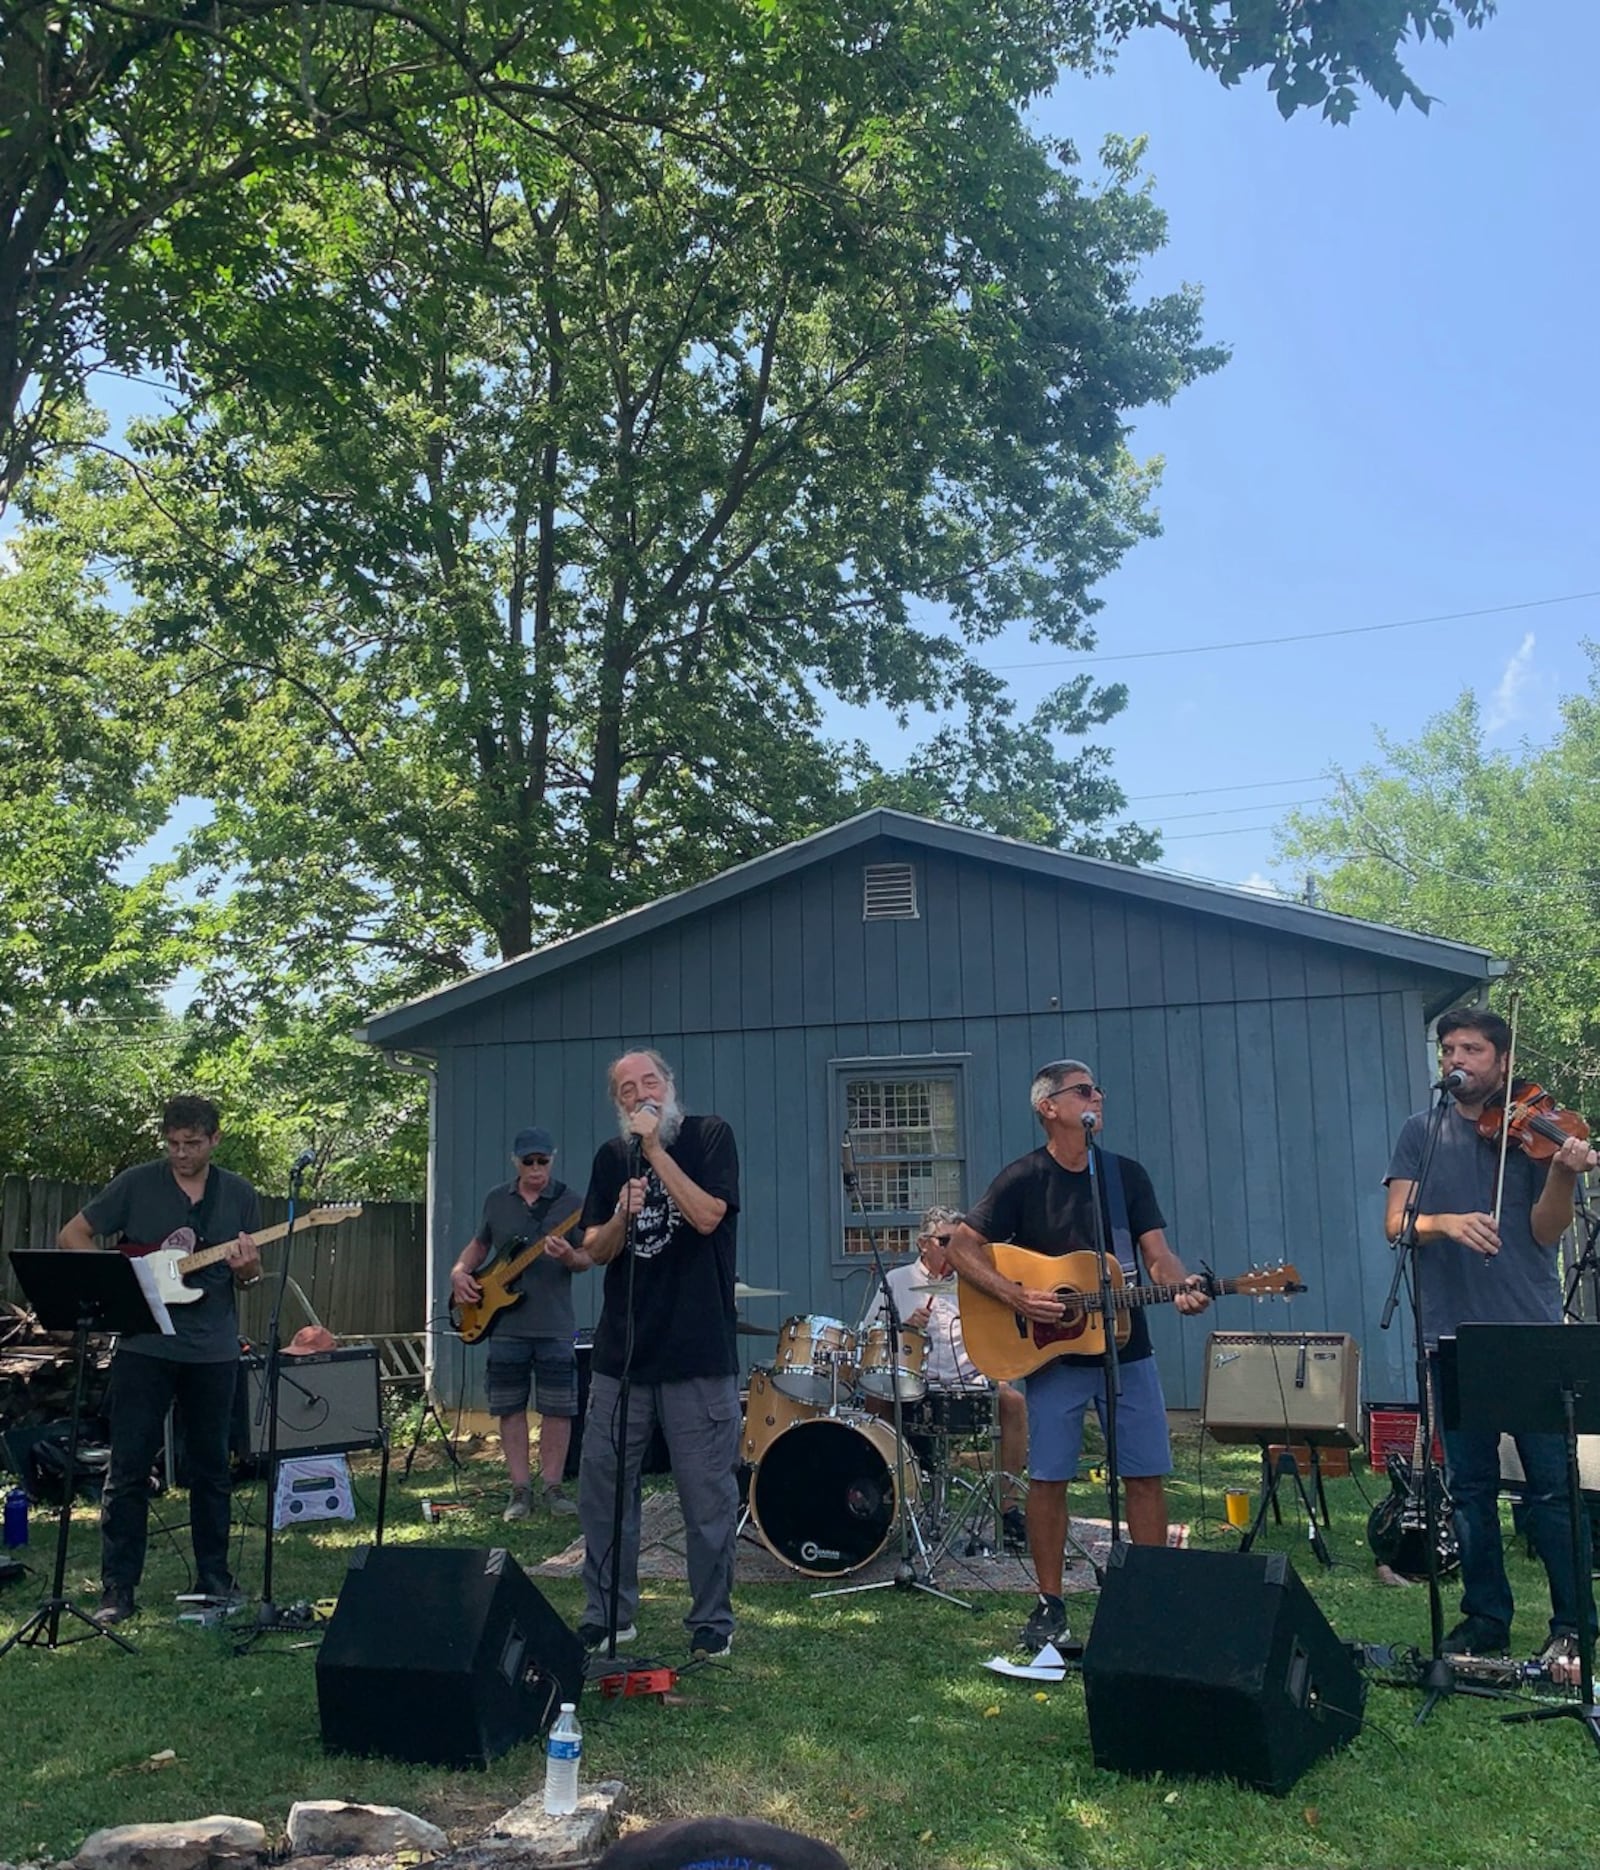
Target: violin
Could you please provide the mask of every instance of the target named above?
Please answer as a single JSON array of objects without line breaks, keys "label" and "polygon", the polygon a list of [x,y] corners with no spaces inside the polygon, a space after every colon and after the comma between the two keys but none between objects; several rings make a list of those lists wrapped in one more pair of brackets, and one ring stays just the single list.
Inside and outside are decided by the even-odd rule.
[{"label": "violin", "polygon": [[1535,1161],[1549,1161],[1570,1138],[1589,1139],[1590,1127],[1579,1113],[1560,1107],[1553,1096],[1532,1080],[1513,1080],[1509,1100],[1501,1092],[1484,1107],[1477,1121],[1478,1136],[1499,1147],[1503,1135]]}]

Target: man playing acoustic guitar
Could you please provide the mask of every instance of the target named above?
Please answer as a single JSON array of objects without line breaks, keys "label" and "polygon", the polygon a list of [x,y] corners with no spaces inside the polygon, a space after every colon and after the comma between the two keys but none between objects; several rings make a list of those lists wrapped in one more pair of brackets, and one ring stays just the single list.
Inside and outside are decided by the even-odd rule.
[{"label": "man playing acoustic guitar", "polygon": [[[951,1236],[947,1251],[961,1278],[1021,1316],[1047,1324],[1063,1320],[1067,1309],[1052,1289],[1026,1289],[997,1271],[991,1242],[1008,1242],[1051,1257],[1095,1249],[1085,1112],[1101,1120],[1104,1096],[1087,1064],[1064,1059],[1041,1067],[1030,1088],[1030,1103],[1046,1134],[1045,1145],[1005,1167]],[[1030,1479],[1026,1523],[1040,1599],[1021,1636],[1031,1649],[1066,1635],[1062,1590],[1068,1521],[1067,1484],[1076,1475],[1086,1406],[1092,1401],[1105,1427],[1104,1370],[1101,1356],[1064,1354],[1047,1361],[1026,1378]],[[1131,1306],[1131,1333],[1119,1352],[1121,1385],[1116,1417],[1118,1466],[1125,1491],[1128,1533],[1135,1544],[1165,1544],[1168,1528],[1163,1479],[1172,1467],[1164,1398],[1143,1309]],[[1120,1207],[1130,1240],[1152,1281],[1183,1288],[1173,1300],[1180,1312],[1201,1313],[1210,1300],[1166,1242],[1163,1217],[1147,1172],[1137,1161],[1101,1150],[1097,1159],[1105,1241],[1116,1255]],[[983,1367],[969,1329],[967,1351]],[[1114,1177],[1121,1185],[1120,1203],[1110,1188]]]},{"label": "man playing acoustic guitar", "polygon": [[[552,1513],[576,1516],[577,1505],[561,1487],[578,1404],[571,1278],[592,1263],[577,1252],[559,1262],[549,1254],[540,1254],[514,1283],[523,1298],[495,1314],[487,1360],[487,1401],[497,1420],[511,1488],[503,1518],[511,1522],[529,1517],[532,1489],[527,1407],[531,1396],[540,1417],[539,1447],[543,1505]],[[477,1306],[484,1290],[474,1275],[491,1259],[509,1256],[517,1244],[549,1236],[579,1213],[581,1198],[551,1174],[556,1145],[549,1130],[534,1126],[518,1132],[512,1145],[516,1176],[487,1194],[479,1227],[452,1267],[451,1292],[456,1306]]]}]

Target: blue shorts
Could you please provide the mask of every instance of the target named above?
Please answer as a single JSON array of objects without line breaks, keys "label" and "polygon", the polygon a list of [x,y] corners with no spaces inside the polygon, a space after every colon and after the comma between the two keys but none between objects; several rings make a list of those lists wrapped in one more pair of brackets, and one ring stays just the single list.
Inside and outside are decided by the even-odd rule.
[{"label": "blue shorts", "polygon": [[[1025,1380],[1029,1436],[1028,1472],[1031,1479],[1057,1483],[1076,1479],[1086,1405],[1093,1401],[1103,1433],[1105,1422],[1103,1366],[1077,1366],[1058,1358]],[[1165,1476],[1173,1470],[1164,1396],[1154,1356],[1119,1366],[1121,1389],[1117,1411],[1117,1466],[1122,1478]]]},{"label": "blue shorts", "polygon": [[561,1338],[523,1338],[495,1336],[489,1343],[486,1378],[487,1403],[490,1413],[500,1418],[525,1412],[532,1394],[538,1414],[572,1418],[577,1415],[577,1382],[576,1361],[572,1341]]}]

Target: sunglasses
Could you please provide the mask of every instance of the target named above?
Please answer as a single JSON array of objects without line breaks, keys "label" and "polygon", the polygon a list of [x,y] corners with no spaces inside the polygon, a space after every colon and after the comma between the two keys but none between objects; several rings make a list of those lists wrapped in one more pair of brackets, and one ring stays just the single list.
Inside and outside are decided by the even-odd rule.
[{"label": "sunglasses", "polygon": [[517,1159],[525,1166],[549,1166],[553,1160],[552,1156],[545,1154],[528,1154]]},{"label": "sunglasses", "polygon": [[1070,1094],[1087,1101],[1097,1096],[1105,1096],[1104,1089],[1096,1084],[1075,1083],[1060,1087],[1051,1094],[1052,1098]]}]

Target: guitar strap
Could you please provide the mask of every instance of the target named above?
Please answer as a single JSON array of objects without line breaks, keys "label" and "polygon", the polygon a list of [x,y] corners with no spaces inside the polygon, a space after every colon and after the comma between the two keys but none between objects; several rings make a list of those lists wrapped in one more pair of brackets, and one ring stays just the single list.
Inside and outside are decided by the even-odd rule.
[{"label": "guitar strap", "polygon": [[1143,1267],[1141,1259],[1135,1252],[1119,1157],[1096,1146],[1097,1153],[1110,1221],[1110,1232],[1113,1255],[1121,1264],[1125,1274],[1143,1284]]}]

